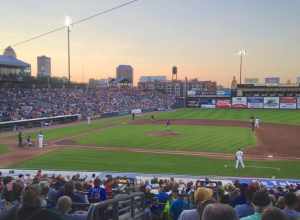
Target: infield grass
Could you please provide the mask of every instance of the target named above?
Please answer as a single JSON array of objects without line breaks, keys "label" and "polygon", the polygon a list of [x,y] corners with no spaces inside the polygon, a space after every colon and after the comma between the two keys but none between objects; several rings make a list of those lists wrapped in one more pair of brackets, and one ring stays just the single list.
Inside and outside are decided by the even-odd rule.
[{"label": "infield grass", "polygon": [[232,120],[249,121],[250,117],[254,116],[260,118],[262,122],[273,123],[285,124],[300,125],[300,110],[281,110],[259,109],[211,109],[189,108],[179,109],[175,111],[158,113],[156,116],[157,119],[200,119],[223,120]]},{"label": "infield grass", "polygon": [[[251,129],[247,128],[232,127],[210,126],[193,126],[173,125],[168,129],[162,125],[122,125],[115,127],[107,128],[101,131],[93,131],[86,134],[75,139],[80,145],[89,145],[111,147],[138,147],[150,149],[186,150],[216,152],[234,152],[239,148],[244,148],[256,145],[256,139]],[[153,136],[152,132],[164,132],[167,131],[172,131],[177,135],[171,136]]]},{"label": "infield grass", "polygon": [[[24,162],[20,164],[16,164],[13,168],[44,169],[69,170],[88,171],[88,170],[95,171],[137,172],[148,173],[161,173],[178,174],[203,175],[226,176],[238,176],[261,177],[292,178],[300,178],[300,161],[246,161],[246,168],[238,170],[234,169],[234,161],[228,160],[201,158],[203,157],[166,155],[120,152],[109,152],[90,149],[80,149],[72,150],[66,149],[52,152]],[[223,167],[225,164],[229,166],[228,168]]]}]

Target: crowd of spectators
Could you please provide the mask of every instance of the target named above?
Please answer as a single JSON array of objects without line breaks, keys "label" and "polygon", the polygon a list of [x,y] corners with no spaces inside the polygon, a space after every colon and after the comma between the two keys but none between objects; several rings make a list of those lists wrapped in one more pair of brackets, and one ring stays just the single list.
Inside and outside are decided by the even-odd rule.
[{"label": "crowd of spectators", "polygon": [[0,176],[0,219],[28,219],[32,220],[39,219],[65,219],[72,220],[79,219],[83,220],[88,218],[86,209],[76,209],[74,204],[83,204],[86,208],[92,203],[100,202],[112,198],[116,198],[118,195],[135,191],[139,191],[144,193],[145,197],[144,220],[151,220],[239,220],[296,220],[300,219],[300,185],[288,185],[284,187],[279,187],[267,188],[258,182],[247,184],[237,181],[233,183],[223,185],[222,182],[214,182],[207,179],[200,181],[176,181],[172,178],[168,179],[158,179],[154,178],[148,181],[143,180],[137,181],[133,179],[107,176],[103,179],[94,174],[90,177],[84,176],[77,174],[73,176],[52,175],[50,176],[38,171],[36,175],[28,176],[20,175],[16,177],[8,176]]},{"label": "crowd of spectators", "polygon": [[2,88],[0,91],[0,121],[5,121],[46,117],[74,114],[81,114],[83,117],[99,115],[103,113],[114,112],[127,112],[133,109],[143,109],[147,110],[154,109],[163,109],[170,108],[175,102],[175,98],[156,91],[144,91],[134,88],[115,88],[99,89],[67,88],[37,88],[33,89],[21,88]]}]

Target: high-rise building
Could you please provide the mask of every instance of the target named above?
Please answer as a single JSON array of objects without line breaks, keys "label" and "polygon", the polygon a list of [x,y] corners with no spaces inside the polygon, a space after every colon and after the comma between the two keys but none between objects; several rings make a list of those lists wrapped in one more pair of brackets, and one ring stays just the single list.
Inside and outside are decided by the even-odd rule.
[{"label": "high-rise building", "polygon": [[51,58],[43,55],[44,56],[38,56],[37,59],[37,76],[40,77],[51,76]]},{"label": "high-rise building", "polygon": [[132,66],[128,65],[119,65],[116,69],[116,78],[119,82],[119,80],[124,80],[128,81],[129,84],[133,84],[133,70]]}]

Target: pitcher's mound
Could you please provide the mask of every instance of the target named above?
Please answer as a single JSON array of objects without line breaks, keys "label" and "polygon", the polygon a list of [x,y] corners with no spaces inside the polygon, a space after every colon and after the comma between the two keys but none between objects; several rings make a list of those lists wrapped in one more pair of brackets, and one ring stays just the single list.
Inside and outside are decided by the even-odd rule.
[{"label": "pitcher's mound", "polygon": [[149,136],[164,137],[171,137],[178,136],[179,134],[179,133],[172,131],[154,131],[150,132],[148,132],[145,134]]}]

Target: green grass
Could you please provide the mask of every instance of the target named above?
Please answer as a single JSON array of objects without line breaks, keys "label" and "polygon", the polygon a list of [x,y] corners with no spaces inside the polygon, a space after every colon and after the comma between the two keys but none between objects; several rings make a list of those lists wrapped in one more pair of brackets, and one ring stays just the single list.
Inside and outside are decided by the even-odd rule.
[{"label": "green grass", "polygon": [[[160,155],[138,153],[120,152],[107,152],[103,151],[79,149],[75,150],[66,150],[66,149],[49,153],[36,158],[14,166],[14,168],[43,169],[71,170],[98,171],[136,172],[149,173],[164,173],[179,174],[202,175],[233,176],[269,177],[284,178],[300,178],[300,161],[278,161],[274,162],[268,161],[246,161],[246,167],[245,169],[236,171],[233,167],[234,161],[204,158],[188,156]],[[276,170],[270,168],[280,168],[280,171]],[[230,166],[227,168],[223,167],[226,164]],[[257,166],[255,167],[248,167],[247,166]]]},{"label": "green grass", "polygon": [[8,152],[9,150],[7,146],[6,145],[0,144],[0,154],[3,154]]},{"label": "green grass", "polygon": [[[42,131],[48,141],[50,140],[54,140],[63,138],[67,138],[71,136],[74,136],[83,134],[88,132],[94,129],[100,129],[104,128],[108,126],[112,126],[118,124],[119,124],[125,120],[124,117],[116,117],[112,118],[107,118],[93,121],[89,126],[85,121],[78,124],[72,124],[69,126],[57,128],[43,129],[39,130]],[[28,132],[24,135],[31,135],[34,140],[39,132],[40,131],[35,131],[37,132]]]},{"label": "green grass", "polygon": [[232,120],[249,121],[250,117],[253,116],[259,117],[263,122],[274,123],[287,124],[300,125],[300,110],[280,110],[258,109],[211,109],[189,108],[187,109],[179,109],[175,111],[171,112],[165,112],[157,114],[155,118],[162,119],[200,119],[223,120]]},{"label": "green grass", "polygon": [[255,136],[251,130],[247,128],[212,126],[193,126],[173,125],[169,130],[178,134],[177,136],[169,136],[165,137],[161,136],[153,136],[149,135],[149,132],[166,131],[166,127],[162,125],[122,125],[115,127],[107,128],[99,132],[91,132],[83,136],[77,138],[77,142],[83,145],[91,145],[111,147],[140,147],[149,149],[154,148],[174,150],[191,150],[198,151],[221,152],[234,152],[239,148],[244,147],[255,146],[256,141]]}]

